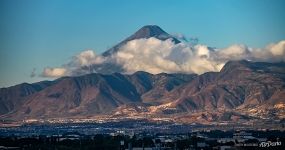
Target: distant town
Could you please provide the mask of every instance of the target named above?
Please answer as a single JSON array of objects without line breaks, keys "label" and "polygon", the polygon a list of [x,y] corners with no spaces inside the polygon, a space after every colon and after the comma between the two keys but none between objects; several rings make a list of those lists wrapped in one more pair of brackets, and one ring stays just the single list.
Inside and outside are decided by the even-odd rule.
[{"label": "distant town", "polygon": [[0,127],[0,149],[111,149],[144,150],[158,150],[175,149],[179,150],[202,149],[269,149],[284,149],[285,135],[285,130],[284,125],[280,124],[278,129],[276,124],[271,130],[268,124],[252,126],[233,124],[205,125],[199,124],[180,124],[167,121],[153,122],[145,120],[124,120],[126,121],[110,122],[100,121],[102,122],[68,123],[39,123],[41,122],[26,123],[19,126],[9,127]]}]

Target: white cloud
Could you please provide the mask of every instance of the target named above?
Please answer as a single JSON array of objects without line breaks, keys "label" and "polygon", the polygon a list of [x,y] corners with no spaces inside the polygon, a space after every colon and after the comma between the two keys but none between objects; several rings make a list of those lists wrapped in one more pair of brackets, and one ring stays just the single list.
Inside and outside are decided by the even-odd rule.
[{"label": "white cloud", "polygon": [[283,41],[281,41],[276,44],[271,44],[266,48],[271,52],[273,56],[283,56],[284,59],[285,51],[285,40]]},{"label": "white cloud", "polygon": [[234,44],[236,45],[232,45],[224,49],[222,49],[218,51],[218,55],[221,57],[224,57],[224,59],[233,60],[237,60],[247,58],[250,53],[250,52],[247,46],[243,45]]},{"label": "white cloud", "polygon": [[88,51],[84,51],[79,54],[80,55],[75,56],[76,60],[77,59],[79,64],[82,65],[86,65],[90,64],[92,59],[94,59],[95,55],[95,53],[91,50],[86,50]]},{"label": "white cloud", "polygon": [[48,67],[44,68],[43,73],[42,71],[42,76],[46,77],[50,77],[54,78],[55,77],[59,77],[68,75],[75,76],[90,73],[94,72],[93,68],[92,70],[92,65],[101,64],[103,64],[107,59],[100,55],[96,55],[96,53],[92,50],[85,50],[74,56],[72,58],[67,64],[62,65],[62,67],[58,67],[54,68]]},{"label": "white cloud", "polygon": [[274,43],[270,44],[264,48],[255,49],[251,49],[251,59],[257,61],[263,61],[272,62],[281,61],[285,61],[285,40],[283,40],[277,43]]},{"label": "white cloud", "polygon": [[280,61],[285,61],[285,41],[281,41],[277,43],[270,44],[264,48],[251,48],[241,44],[235,44],[225,48],[219,49],[210,48],[209,46],[201,44],[195,44],[183,42],[176,44],[169,40],[162,41],[155,38],[150,38],[146,39],[139,39],[130,41],[121,47],[118,52],[110,56],[106,57],[100,55],[96,55],[94,51],[88,50],[82,52],[72,58],[71,61],[59,68],[45,68],[43,72],[43,76],[50,77],[59,77],[65,75],[80,75],[95,72],[101,69],[113,69],[117,67],[110,67],[110,64],[115,64],[123,69],[124,73],[132,73],[138,71],[146,71],[155,74],[163,72],[170,73],[195,73],[200,74],[211,71],[217,72],[221,70],[225,63],[230,60],[239,60],[244,59],[256,61],[265,61],[269,62]]},{"label": "white cloud", "polygon": [[47,67],[45,68],[44,69],[42,75],[42,76],[47,77],[61,77],[65,75],[66,75],[67,70],[64,68],[51,68]]},{"label": "white cloud", "polygon": [[197,45],[193,48],[195,48],[196,55],[200,57],[202,57],[209,58],[210,56],[210,51],[206,45]]},{"label": "white cloud", "polygon": [[172,60],[169,58],[170,54],[175,46],[175,44],[170,40],[162,41],[155,38],[151,38],[147,39],[142,39],[134,40],[129,42],[120,49],[118,53],[113,56],[113,57],[117,62],[117,63],[121,64],[126,71],[128,73],[132,73],[140,70],[149,72],[153,73],[168,72],[174,72],[178,70],[179,70],[179,66]]},{"label": "white cloud", "polygon": [[195,73],[200,74],[211,71],[220,71],[226,62],[230,60],[234,60],[249,59],[257,61],[278,61],[282,60],[285,61],[285,41],[270,45],[262,49],[258,49],[250,48],[245,45],[239,44],[235,44],[223,49],[216,49],[210,48],[206,45],[202,45],[200,44],[196,45],[184,43],[175,44],[170,40],[162,41],[155,38],[150,38],[148,39],[142,39],[134,40],[129,42],[120,49],[118,53],[113,56],[119,64],[121,64],[126,71],[126,73],[132,73],[140,70],[149,72],[154,74],[163,72],[172,73],[176,72],[191,73]]},{"label": "white cloud", "polygon": [[86,50],[75,56],[73,61],[74,61],[78,64],[76,65],[83,66],[94,64],[99,64],[104,62],[104,58],[101,56],[97,56],[94,51],[90,50]]},{"label": "white cloud", "polygon": [[144,39],[134,40],[129,42],[120,49],[118,53],[114,55],[114,58],[118,60],[116,61],[123,66],[127,73],[132,73],[140,70],[145,71],[156,74],[161,72],[172,73],[178,72],[187,73],[196,73],[200,74],[209,71],[219,71],[221,68],[221,64],[225,63],[217,60],[213,60],[212,56],[213,50],[208,48],[208,46],[204,45],[193,45],[185,43],[174,44],[171,40],[162,41],[155,38],[150,38],[148,39]]},{"label": "white cloud", "polygon": [[83,66],[88,66],[94,64],[100,64],[104,62],[105,60],[105,58],[100,55],[96,55],[96,53],[92,50],[85,50],[74,56],[72,58],[70,62],[64,65],[64,67],[71,69],[75,69]]}]

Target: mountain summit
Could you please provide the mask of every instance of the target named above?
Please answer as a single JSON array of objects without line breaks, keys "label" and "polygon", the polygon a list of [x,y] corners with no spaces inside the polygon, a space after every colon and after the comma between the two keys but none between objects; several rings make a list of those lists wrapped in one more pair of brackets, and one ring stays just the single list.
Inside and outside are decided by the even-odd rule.
[{"label": "mountain summit", "polygon": [[132,35],[127,38],[118,44],[108,50],[101,55],[106,56],[108,56],[112,54],[117,52],[121,46],[122,46],[128,42],[133,40],[145,38],[149,38],[153,37],[163,41],[168,39],[172,39],[173,42],[177,44],[178,43],[180,43],[180,41],[171,35],[166,32],[158,26],[156,25],[146,25],[141,28]]},{"label": "mountain summit", "polygon": [[137,39],[146,38],[154,37],[161,40],[166,40],[170,38],[171,38],[176,42],[177,42],[179,41],[172,36],[167,33],[162,29],[159,26],[155,25],[147,25],[143,27],[136,32],[134,34],[127,38],[128,41]]}]

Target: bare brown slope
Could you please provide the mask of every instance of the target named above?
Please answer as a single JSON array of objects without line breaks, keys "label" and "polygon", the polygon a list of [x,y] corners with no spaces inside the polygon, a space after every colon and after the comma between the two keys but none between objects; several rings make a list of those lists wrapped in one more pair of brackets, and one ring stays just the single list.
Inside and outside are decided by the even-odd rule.
[{"label": "bare brown slope", "polygon": [[16,109],[24,103],[26,99],[26,97],[43,89],[51,85],[57,81],[51,82],[47,81],[43,81],[41,82],[36,83],[32,84],[24,83],[7,88],[1,88],[0,91],[0,115],[3,114],[10,112]]},{"label": "bare brown slope", "polygon": [[265,104],[265,103],[274,105],[278,102],[282,102],[285,103],[285,97],[284,93],[285,89],[285,63],[261,63],[251,62],[243,60],[244,61],[232,61],[227,63],[219,73],[206,73],[197,77],[191,82],[171,92],[167,97],[177,101],[176,104],[179,109],[183,111],[208,110],[219,109],[219,108],[230,109],[241,107],[247,108],[254,107]]},{"label": "bare brown slope", "polygon": [[30,118],[40,118],[45,119],[49,118],[72,117],[81,117],[92,116],[100,114],[108,114],[117,107],[124,104],[139,103],[143,103],[143,94],[150,92],[159,88],[159,92],[163,95],[164,92],[170,91],[176,87],[191,80],[196,75],[180,75],[176,74],[170,75],[155,75],[144,72],[138,72],[131,75],[124,75],[116,73],[110,75],[92,74],[76,77],[66,77],[62,78],[56,83],[42,90],[26,96],[25,101],[20,107],[3,116],[5,118],[12,118],[18,120]]},{"label": "bare brown slope", "polygon": [[[218,110],[235,111],[237,110],[245,112],[252,108],[264,109],[271,108],[283,108],[283,103],[285,107],[285,63],[263,63],[244,61],[229,61],[220,72],[211,72],[200,75],[170,74],[163,73],[155,75],[145,72],[137,72],[131,75],[125,75],[118,73],[108,75],[96,74],[91,74],[75,77],[66,77],[44,84],[20,85],[13,87],[1,89],[1,101],[0,106],[3,111],[1,118],[20,120],[27,118],[41,118],[45,119],[52,118],[81,117],[82,118],[104,114],[109,114],[121,106],[153,106],[159,108],[168,110],[168,105],[176,110],[171,113],[188,113],[205,111],[212,112]],[[149,109],[154,113],[160,114],[169,111],[152,111],[155,109]]]}]

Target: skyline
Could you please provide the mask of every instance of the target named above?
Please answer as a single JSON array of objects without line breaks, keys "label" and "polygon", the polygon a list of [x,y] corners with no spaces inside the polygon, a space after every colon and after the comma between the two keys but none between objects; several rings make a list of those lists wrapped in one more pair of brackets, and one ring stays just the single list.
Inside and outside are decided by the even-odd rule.
[{"label": "skyline", "polygon": [[[92,50],[99,54],[121,41],[136,31],[143,26],[149,24],[154,24],[158,25],[167,32],[171,34],[182,34],[189,38],[198,38],[200,43],[219,48],[224,48],[234,44],[245,44],[251,47],[260,48],[265,46],[271,43],[275,43],[285,39],[285,19],[284,1],[255,0],[249,1],[222,1],[216,2],[204,0],[205,1],[193,1],[189,2],[183,1],[178,2],[170,1],[119,1],[85,1],[81,3],[74,1],[15,1],[0,1],[0,28],[1,32],[0,36],[1,64],[0,68],[1,74],[0,87],[5,87],[25,82],[34,82],[49,79],[38,76],[45,67],[56,67],[67,62],[74,56],[85,50]],[[33,71],[36,77],[31,78],[30,76]]]}]

